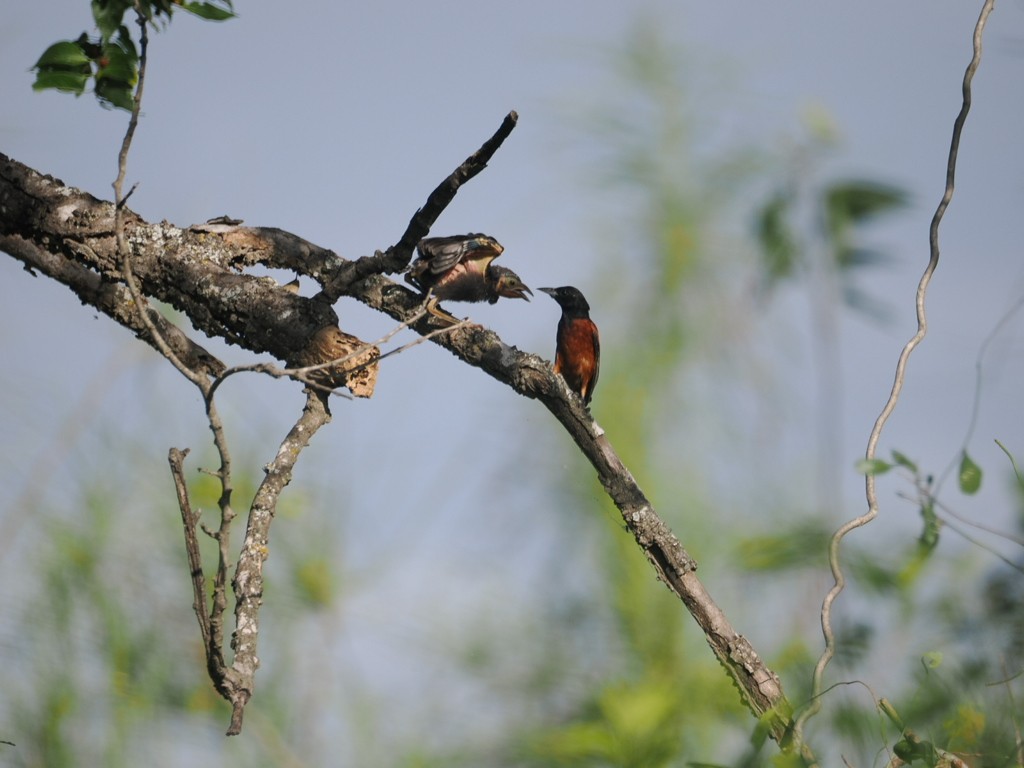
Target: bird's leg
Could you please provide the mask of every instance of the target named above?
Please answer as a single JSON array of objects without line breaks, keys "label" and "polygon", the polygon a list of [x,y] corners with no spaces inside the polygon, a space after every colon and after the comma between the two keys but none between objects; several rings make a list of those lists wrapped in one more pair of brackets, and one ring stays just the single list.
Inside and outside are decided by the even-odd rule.
[{"label": "bird's leg", "polygon": [[460,320],[442,309],[438,305],[439,299],[433,295],[432,288],[427,294],[424,306],[427,312],[442,321],[447,325],[454,325],[460,323]]}]

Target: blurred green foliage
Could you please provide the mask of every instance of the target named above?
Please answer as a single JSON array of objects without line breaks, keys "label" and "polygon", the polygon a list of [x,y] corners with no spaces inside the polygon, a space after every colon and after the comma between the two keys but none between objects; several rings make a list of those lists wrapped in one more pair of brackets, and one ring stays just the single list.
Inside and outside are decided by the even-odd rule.
[{"label": "blurred green foliage", "polygon": [[[176,764],[199,754],[223,764],[270,765],[335,764],[339,753],[360,755],[358,764],[565,766],[796,765],[777,754],[680,604],[663,588],[577,455],[551,461],[558,469],[539,491],[546,498],[567,495],[561,552],[582,541],[595,546],[578,592],[559,581],[537,600],[535,623],[514,634],[480,619],[450,644],[438,642],[442,682],[416,692],[426,709],[468,681],[484,681],[507,725],[486,731],[470,713],[445,734],[425,725],[415,739],[391,737],[395,704],[349,669],[334,626],[356,582],[334,555],[338,533],[316,503],[289,490],[279,515],[305,523],[275,528],[267,585],[282,601],[268,610],[261,642],[278,663],[267,665],[242,738],[220,747],[226,709],[205,680],[175,512],[166,485],[129,470],[134,484],[85,486],[75,517],[55,524],[43,551],[30,563],[38,589],[20,617],[8,668],[0,738],[15,732],[19,765],[128,765],[173,744]],[[620,454],[702,565],[702,573],[740,630],[759,637],[794,704],[804,701],[819,642],[816,625],[828,537],[844,510],[811,505],[801,478],[787,474],[780,493],[767,492],[756,464],[741,453],[750,422],[698,418],[687,394],[701,381],[726,393],[738,359],[752,357],[761,313],[746,325],[753,284],[770,301],[784,284],[800,287],[817,273],[838,281],[847,307],[872,311],[876,304],[853,283],[856,274],[890,259],[864,240],[871,224],[907,204],[904,191],[874,179],[819,180],[804,157],[766,163],[763,148],[726,147],[700,157],[688,69],[654,23],[632,28],[614,64],[616,105],[608,98],[585,120],[601,172],[587,188],[615,199],[624,225],[600,259],[608,276],[603,295],[592,296],[597,321],[614,317],[603,335],[604,363],[593,409]],[[904,453],[891,458],[859,465],[864,474],[907,474],[922,521],[919,535],[847,549],[842,560],[860,601],[839,624],[836,666],[848,682],[868,663],[888,667],[884,691],[861,684],[831,688],[808,736],[827,764],[872,764],[886,751],[933,766],[942,750],[963,751],[985,765],[1012,765],[1013,731],[1022,718],[1011,705],[1024,661],[1024,593],[1019,568],[993,568],[979,584],[936,555],[942,528],[926,475]],[[91,79],[102,103],[128,109],[137,77],[137,52],[123,20],[131,2],[93,2],[99,37],[56,43],[36,62],[37,87],[83,93]],[[232,15],[227,0],[216,3],[144,2],[146,19],[166,22],[177,7],[214,20]],[[747,507],[733,516],[712,478],[725,463],[733,486],[746,474],[750,485],[735,492]],[[719,226],[746,198],[752,237],[739,246]],[[198,475],[190,487],[197,507],[214,511],[219,490],[211,477]],[[959,477],[964,494],[980,491],[982,469],[963,451]],[[310,739],[332,717],[345,719],[348,738]],[[814,125],[806,153],[821,153],[833,139]],[[237,481],[236,505],[251,497],[256,480]],[[789,599],[762,600],[768,584],[778,582]],[[725,433],[735,446],[707,446],[707,432]],[[812,466],[814,450],[809,440],[802,464]],[[213,563],[213,542],[204,542],[206,563]],[[309,636],[320,638],[324,646],[311,654]],[[768,188],[751,207],[752,190]],[[769,398],[757,379],[749,387]],[[147,515],[140,531],[140,497]]]}]

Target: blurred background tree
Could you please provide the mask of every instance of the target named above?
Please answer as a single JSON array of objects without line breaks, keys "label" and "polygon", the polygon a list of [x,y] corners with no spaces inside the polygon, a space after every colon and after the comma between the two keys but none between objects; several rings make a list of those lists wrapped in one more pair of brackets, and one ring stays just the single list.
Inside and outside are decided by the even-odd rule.
[{"label": "blurred background tree", "polygon": [[[13,506],[45,515],[6,556],[29,591],[4,605],[2,702],[0,757],[25,766],[162,764],[471,766],[476,765],[641,766],[770,764],[776,756],[689,618],[659,584],[582,460],[559,432],[517,428],[498,465],[488,464],[462,494],[507,497],[522,515],[432,546],[427,556],[451,561],[450,569],[412,594],[406,581],[388,580],[399,550],[451,535],[401,516],[370,535],[352,484],[360,469],[314,458],[290,490],[268,568],[262,675],[250,726],[241,739],[223,740],[224,707],[204,678],[173,497],[162,466],[141,465],[146,450],[103,428],[99,417],[75,430],[63,448],[94,459],[75,464],[74,492],[39,504],[23,494]],[[826,583],[825,546],[830,531],[851,513],[839,488],[853,474],[841,440],[841,321],[850,314],[890,323],[883,300],[862,284],[896,257],[875,241],[876,223],[901,212],[908,195],[889,179],[835,174],[830,160],[842,151],[838,127],[826,112],[810,112],[795,138],[729,141],[714,95],[730,89],[697,79],[692,57],[649,15],[631,27],[606,60],[607,84],[590,102],[560,109],[568,140],[559,154],[585,169],[572,191],[589,217],[594,316],[602,328],[603,364],[594,410],[626,462],[702,566],[701,575],[741,631],[757,637],[795,704],[805,700],[818,645],[817,610]],[[1022,557],[996,562],[977,547],[938,558],[927,504],[904,466],[904,491],[922,512],[921,528],[905,536],[848,544],[844,555],[855,581],[844,600],[834,681],[856,681],[866,667],[886,670],[884,690],[856,683],[832,690],[809,735],[826,764],[878,764],[900,739],[899,728],[875,706],[884,695],[908,729],[937,747],[965,753],[973,765],[1021,765],[1015,753],[1020,717]],[[524,582],[523,597],[497,590],[482,574],[504,558]],[[141,431],[160,430],[160,389],[138,388],[138,412],[154,414]],[[232,425],[258,445],[271,429],[239,408]],[[391,650],[385,674],[367,672],[368,645]],[[421,498],[426,512],[447,505],[451,494],[429,489]],[[794,388],[791,372],[812,369],[815,386]],[[216,492],[199,490],[196,507],[213,508]],[[458,457],[479,452],[474,444],[450,450]],[[238,465],[259,466],[256,451]]]}]

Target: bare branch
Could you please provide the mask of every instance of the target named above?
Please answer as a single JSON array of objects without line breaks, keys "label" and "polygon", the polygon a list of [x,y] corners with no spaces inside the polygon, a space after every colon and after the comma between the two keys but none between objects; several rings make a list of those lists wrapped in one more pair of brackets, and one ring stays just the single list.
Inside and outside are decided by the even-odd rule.
[{"label": "bare branch", "polygon": [[[602,486],[621,513],[624,523],[648,558],[658,577],[682,601],[703,631],[710,647],[736,681],[751,710],[758,718],[771,712],[768,722],[773,737],[786,748],[791,711],[778,678],[763,662],[746,639],[735,631],[695,574],[697,565],[659,515],[615,451],[604,432],[580,400],[553,371],[549,362],[503,343],[499,336],[489,329],[469,324],[430,340],[456,355],[459,359],[482,370],[526,397],[538,399],[556,417],[595,469]],[[406,320],[419,310],[419,298],[378,274],[352,285],[350,295],[398,320]],[[426,318],[411,325],[418,333],[427,334],[432,330]]]},{"label": "bare branch", "polygon": [[[219,359],[152,308],[138,306],[125,286],[104,280],[94,271],[76,262],[44,249],[34,242],[19,236],[0,234],[0,250],[14,256],[23,262],[26,270],[33,273],[37,271],[69,287],[83,303],[94,307],[128,329],[159,352],[160,348],[142,317],[145,311],[151,324],[157,328],[158,334],[185,366],[199,373],[214,375],[221,373],[225,367]],[[83,253],[90,249],[88,245],[68,240],[67,247],[73,252]]]},{"label": "bare branch", "polygon": [[195,531],[201,514],[192,510],[188,495],[187,485],[184,474],[184,460],[188,453],[188,449],[182,450],[171,448],[168,457],[182,519],[186,542],[186,552],[193,583],[194,601],[193,605],[202,634],[204,649],[210,648],[210,627],[205,594],[205,578],[202,565],[198,537]]},{"label": "bare branch", "polygon": [[[326,353],[339,347],[317,341],[324,328],[337,329],[337,317],[326,299],[342,285],[347,296],[383,312],[525,396],[539,399],[559,420],[594,466],[599,478],[658,575],[691,611],[715,653],[732,675],[757,716],[772,712],[768,720],[772,735],[785,745],[791,710],[776,676],[766,667],[746,639],[733,629],[694,573],[695,563],[658,515],[593,418],[546,361],[504,344],[495,333],[470,322],[439,330],[430,318],[422,316],[422,297],[378,273],[382,269],[395,268],[401,250],[410,251],[463,181],[478,172],[515,123],[512,115],[497,134],[434,192],[388,257],[350,262],[285,232],[239,227],[229,221],[186,229],[147,224],[126,210],[125,224],[133,250],[131,264],[144,294],[158,297],[185,311],[195,327],[210,335],[286,360],[291,368],[303,368],[345,357]],[[6,210],[0,205],[0,226],[6,211],[35,243],[40,231],[54,231],[46,241],[49,248],[62,249],[68,241],[87,242],[93,253],[83,266],[120,277],[113,269],[102,223],[113,216],[104,204],[10,162],[0,166],[0,199],[13,201]],[[256,561],[272,511],[258,497],[251,508],[244,567],[240,558],[235,586],[246,622],[258,608],[258,593],[250,579],[258,577]],[[233,702],[236,717],[231,728],[240,727],[242,709],[251,694],[255,660],[249,637],[236,634],[236,653],[244,656],[229,668],[218,690]],[[288,292],[267,278],[240,274],[236,270],[253,262],[288,268],[318,280],[325,289],[311,299]],[[70,232],[40,213],[39,197],[54,201],[53,208],[85,213]],[[216,589],[210,623],[210,654],[220,651],[223,589]],[[227,537],[223,527],[214,534],[222,550],[218,572],[227,567]],[[231,513],[229,488],[222,496],[222,518]],[[308,391],[307,398],[321,403],[324,416],[329,416],[325,398]],[[213,422],[212,401],[206,401]]]},{"label": "bare branch", "polygon": [[[994,6],[994,0],[985,0],[973,33],[973,55],[964,75],[962,89],[962,106],[955,120],[947,164],[945,189],[931,222],[929,233],[929,260],[918,285],[915,301],[918,329],[904,347],[899,356],[891,392],[869,435],[865,456],[869,461],[875,457],[881,434],[900,397],[910,356],[914,350],[923,340],[927,332],[927,319],[925,301],[929,284],[939,261],[939,226],[953,195],[956,163],[961,135],[971,104],[971,83],[981,61],[983,29]],[[835,583],[825,597],[821,611],[821,621],[825,647],[814,669],[811,701],[797,719],[794,736],[798,742],[802,740],[803,727],[821,708],[821,693],[824,673],[835,652],[835,637],[831,621],[832,605],[845,586],[845,578],[839,559],[839,548],[842,541],[850,532],[871,522],[878,514],[879,509],[874,474],[866,475],[865,491],[868,508],[866,513],[847,522],[834,533],[829,546],[829,562]]]},{"label": "bare branch", "polygon": [[353,283],[374,274],[400,272],[409,262],[416,244],[429,233],[430,228],[446,207],[454,198],[462,184],[471,179],[484,169],[490,159],[516,126],[519,117],[515,111],[510,111],[495,134],[433,190],[423,207],[416,211],[400,241],[383,252],[377,251],[373,256],[363,257],[345,264],[324,287],[319,297],[332,305],[341,295],[346,294]]},{"label": "bare branch", "polygon": [[[1024,307],[1024,297],[1020,297],[1004,314],[995,325],[983,341],[979,349],[975,362],[975,380],[971,414],[963,440],[961,455],[966,453],[974,434],[978,421],[981,406],[984,364],[988,350],[994,341],[1017,312]],[[954,456],[935,482],[934,494],[938,494],[940,488],[960,463],[960,456]]]},{"label": "bare branch", "polygon": [[[358,372],[370,365],[375,365],[387,358],[406,351],[435,337],[474,324],[469,319],[425,333],[414,340],[379,355],[379,347],[385,344],[401,331],[409,327],[426,316],[426,309],[422,306],[417,312],[397,325],[375,341],[366,343],[343,355],[324,362],[306,366],[281,368],[266,362],[235,366],[221,372],[212,383],[211,394],[229,377],[240,373],[251,372],[262,373],[275,378],[291,378],[323,393],[339,395],[336,387],[324,384],[317,380],[316,373],[325,370],[341,367],[349,374]],[[369,351],[374,353],[369,360],[365,359],[352,365],[345,365],[361,358],[366,358]]]},{"label": "bare branch", "polygon": [[[504,344],[494,332],[470,323],[439,330],[430,318],[422,316],[422,297],[378,273],[351,283],[346,295],[385,313],[524,395],[539,400],[559,419],[595,467],[602,482],[657,573],[695,616],[716,654],[732,673],[755,713],[773,711],[772,734],[784,741],[789,708],[775,675],[766,668],[745,639],[734,631],[694,574],[695,565],[641,491],[587,411],[546,361]],[[142,290],[170,296],[185,308],[194,325],[209,333],[305,367],[296,350],[304,350],[322,327],[336,323],[336,316],[324,302],[293,295],[265,279],[230,273],[236,262],[248,263],[258,248],[258,260],[324,279],[346,262],[331,252],[306,245],[299,237],[262,237],[263,231],[217,224],[217,232],[145,224],[136,219],[132,267],[145,266]],[[13,209],[33,216],[39,209],[18,197],[26,189],[67,204],[67,187],[35,175],[11,163]],[[80,243],[86,236],[97,257],[89,264],[104,270],[108,256],[101,235],[84,235],[80,226],[74,234]],[[240,683],[233,666],[224,683],[224,690],[249,692],[228,695],[239,702],[251,693],[251,683]],[[217,587],[211,617],[211,653],[223,630],[218,616],[223,607]],[[222,549],[220,567],[227,567],[226,536],[219,530],[215,535]],[[84,199],[83,205],[104,215],[102,204]],[[335,360],[338,354],[322,354],[309,364]],[[197,285],[205,287],[201,296],[182,293]],[[68,238],[58,231],[51,242],[57,247]],[[222,514],[229,510],[230,493],[222,496]],[[0,199],[5,194],[3,166],[0,166]],[[152,242],[158,249],[151,253],[144,250]]]},{"label": "bare branch", "polygon": [[[118,173],[113,185],[115,200],[114,229],[119,263],[123,278],[149,335],[157,349],[187,378],[195,384],[205,394],[210,385],[205,374],[193,370],[186,365],[164,339],[151,318],[147,303],[134,277],[131,264],[131,251],[126,242],[124,230],[125,203],[127,198],[122,192],[127,170],[127,160],[133,138],[138,124],[146,73],[148,46],[148,29],[145,17],[140,9],[136,8],[136,19],[140,29],[139,75],[129,122],[118,157]],[[136,189],[134,185],[129,195]]]},{"label": "bare branch", "polygon": [[319,429],[330,421],[326,394],[307,389],[307,400],[302,414],[282,442],[275,458],[266,468],[266,475],[257,492],[251,507],[244,541],[233,581],[235,596],[235,628],[231,643],[234,654],[231,670],[229,699],[233,708],[228,735],[237,735],[241,730],[244,708],[253,691],[255,673],[258,667],[257,646],[260,608],[263,592],[263,564],[269,554],[269,531],[281,492],[291,481],[293,468],[301,452]]}]

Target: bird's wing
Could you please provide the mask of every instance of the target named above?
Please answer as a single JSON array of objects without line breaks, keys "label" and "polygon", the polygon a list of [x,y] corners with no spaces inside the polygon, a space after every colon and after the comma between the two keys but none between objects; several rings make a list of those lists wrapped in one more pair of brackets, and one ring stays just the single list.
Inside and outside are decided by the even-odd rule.
[{"label": "bird's wing", "polygon": [[600,368],[600,341],[599,332],[596,324],[592,323],[592,327],[594,354],[594,372],[588,390],[588,402],[596,386],[598,380]]},{"label": "bird's wing", "polygon": [[486,269],[486,265],[501,253],[500,246],[495,247],[496,241],[484,235],[466,235],[425,239],[419,244],[418,249],[422,259],[428,261],[430,270],[433,274],[439,274],[447,271],[468,257],[485,260],[481,268]]}]

